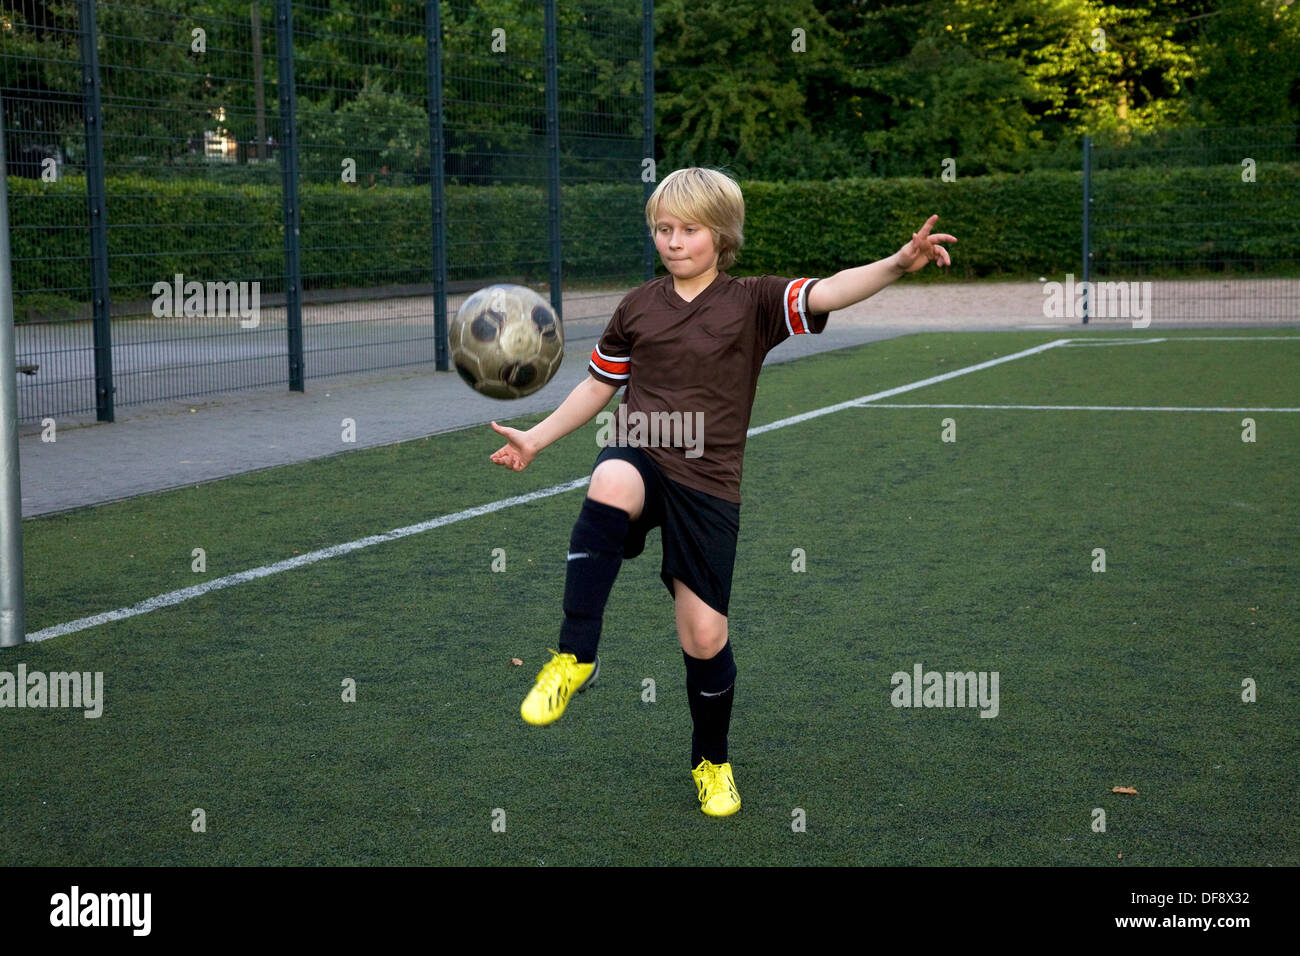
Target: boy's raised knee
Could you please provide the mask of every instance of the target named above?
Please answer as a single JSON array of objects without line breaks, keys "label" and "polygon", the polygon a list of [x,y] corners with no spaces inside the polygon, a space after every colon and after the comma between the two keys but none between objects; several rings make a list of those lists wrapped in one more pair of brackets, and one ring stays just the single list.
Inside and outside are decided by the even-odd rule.
[{"label": "boy's raised knee", "polygon": [[728,643],[728,638],[725,631],[709,632],[702,633],[698,631],[692,633],[679,635],[683,650],[692,657],[702,660],[708,660],[717,656]]},{"label": "boy's raised knee", "polygon": [[627,512],[631,521],[639,518],[644,507],[645,497],[644,483],[637,468],[629,462],[616,459],[611,459],[600,463],[594,471],[587,493],[587,497],[604,504],[620,508]]},{"label": "boy's raised knee", "polygon": [[685,652],[696,659],[705,660],[714,658],[728,643],[727,618],[708,608],[704,613],[682,614],[678,617],[679,640]]}]

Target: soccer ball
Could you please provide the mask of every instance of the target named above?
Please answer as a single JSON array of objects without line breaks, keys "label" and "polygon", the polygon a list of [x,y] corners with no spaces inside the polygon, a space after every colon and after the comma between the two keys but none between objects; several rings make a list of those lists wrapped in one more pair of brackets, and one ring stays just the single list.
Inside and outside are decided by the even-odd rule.
[{"label": "soccer ball", "polygon": [[531,289],[516,285],[493,285],[477,291],[467,298],[450,324],[449,344],[456,369],[464,381],[481,394],[500,399],[519,398],[537,391],[548,383],[562,363],[564,348],[563,327],[551,307]]}]

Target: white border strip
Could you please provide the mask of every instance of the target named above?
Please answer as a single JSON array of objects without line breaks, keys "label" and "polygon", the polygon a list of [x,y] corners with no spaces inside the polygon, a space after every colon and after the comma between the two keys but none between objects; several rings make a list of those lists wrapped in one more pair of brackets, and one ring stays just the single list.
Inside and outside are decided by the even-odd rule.
[{"label": "white border strip", "polygon": [[[175,605],[211,592],[262,578],[461,521],[567,492],[588,485],[590,476],[468,509],[376,535],[329,547],[157,596],[127,607],[55,625],[26,635],[26,641],[34,643]],[[933,384],[1048,350],[1071,340],[1059,339],[1043,345],[913,383],[837,404],[747,430],[748,437],[806,421],[824,415]]]},{"label": "white border strip", "polygon": [[1093,406],[1071,405],[1025,405],[1003,404],[865,404],[858,407],[869,408],[915,409],[993,409],[1115,411],[1129,411],[1204,412],[1295,413],[1300,412],[1300,408],[1228,407],[1181,407],[1159,406]]}]

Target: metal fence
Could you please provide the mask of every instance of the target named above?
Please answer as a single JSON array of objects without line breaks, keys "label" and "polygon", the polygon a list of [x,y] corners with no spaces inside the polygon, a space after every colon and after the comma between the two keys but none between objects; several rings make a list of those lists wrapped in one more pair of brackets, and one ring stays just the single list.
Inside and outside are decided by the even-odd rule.
[{"label": "metal fence", "polygon": [[[1150,319],[1156,323],[1168,321],[1215,323],[1300,322],[1300,263],[1294,253],[1300,246],[1300,126],[1217,128],[1165,131],[1119,142],[1084,139],[1083,267],[1081,279],[1097,283],[1150,283]],[[1110,314],[1095,293],[1085,299],[1084,322],[1111,319],[1129,320],[1131,316]]]},{"label": "metal fence", "polygon": [[447,369],[445,319],[462,294],[493,280],[528,284],[547,294],[566,320],[608,316],[620,291],[651,277],[653,249],[639,220],[648,189],[642,159],[653,156],[652,0],[564,3],[366,0],[340,7],[274,0],[156,1],[149,5],[82,1],[64,5],[25,3],[14,6],[0,65],[9,183],[21,422],[81,414],[112,422],[115,407],[281,383],[300,391],[308,378],[426,363]]}]

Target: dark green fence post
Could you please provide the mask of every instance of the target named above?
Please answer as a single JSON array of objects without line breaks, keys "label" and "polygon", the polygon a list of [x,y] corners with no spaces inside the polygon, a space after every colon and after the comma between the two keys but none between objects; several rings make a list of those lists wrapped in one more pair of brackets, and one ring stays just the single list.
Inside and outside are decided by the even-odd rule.
[{"label": "dark green fence post", "polygon": [[92,288],[95,392],[97,421],[114,422],[114,393],[110,317],[111,304],[108,262],[106,192],[104,171],[103,120],[97,42],[97,28],[93,0],[79,0],[80,61],[82,77],[82,98],[86,138],[85,145],[87,191],[89,214]]},{"label": "dark green fence post", "polygon": [[293,59],[293,33],[291,0],[275,0],[281,140],[279,154],[282,176],[282,202],[285,236],[285,286],[290,390],[305,391],[303,338],[301,308],[300,213],[298,197],[298,178],[296,119],[296,98]]},{"label": "dark green fence post", "polygon": [[[642,71],[643,93],[643,159],[649,159],[654,169],[654,25],[653,20],[654,0],[643,0],[642,28],[643,58]],[[648,228],[643,231],[643,275],[646,282],[653,278],[655,267],[655,247]],[[655,187],[657,176],[645,180],[645,166],[642,170],[644,199],[647,203]]]},{"label": "dark green fence post", "polygon": [[548,174],[548,223],[551,302],[557,317],[562,319],[561,216],[561,196],[559,176],[558,58],[555,0],[545,0],[545,98]]},{"label": "dark green fence post", "polygon": [[1092,196],[1091,191],[1091,168],[1092,152],[1091,137],[1085,135],[1083,145],[1083,193],[1082,224],[1082,269],[1081,280],[1084,284],[1082,302],[1083,306],[1082,323],[1087,325],[1090,300],[1091,253],[1090,246]]},{"label": "dark green fence post", "polygon": [[432,214],[431,226],[434,299],[435,368],[440,371],[449,371],[446,289],[447,269],[445,199],[445,166],[444,147],[440,0],[426,0],[426,28],[428,109],[430,133],[430,183]]}]

